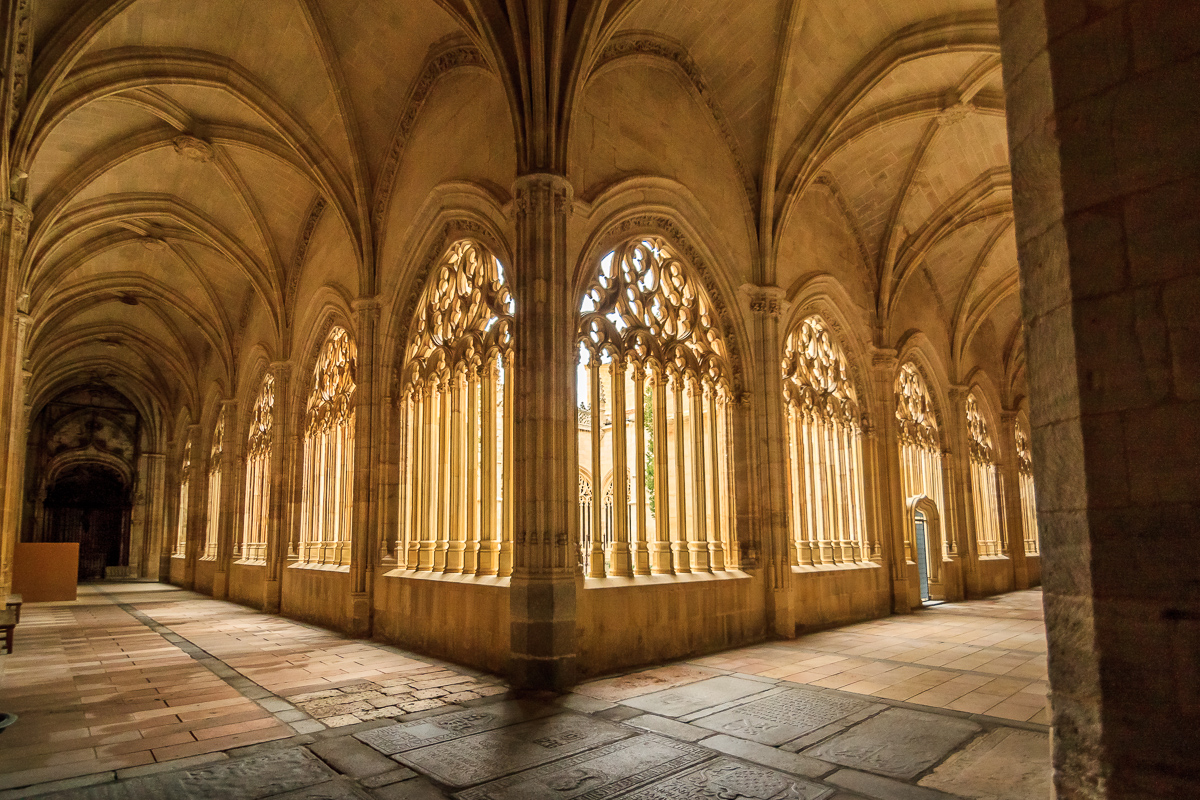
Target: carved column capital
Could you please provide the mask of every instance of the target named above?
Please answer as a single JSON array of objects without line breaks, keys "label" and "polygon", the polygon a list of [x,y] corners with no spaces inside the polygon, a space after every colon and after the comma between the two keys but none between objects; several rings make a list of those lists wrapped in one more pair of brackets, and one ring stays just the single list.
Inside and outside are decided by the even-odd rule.
[{"label": "carved column capital", "polygon": [[564,176],[552,173],[529,173],[518,177],[513,185],[514,202],[513,207],[517,217],[523,217],[530,213],[535,204],[549,202],[554,213],[569,216],[573,201],[573,186]]},{"label": "carved column capital", "polygon": [[786,300],[786,293],[782,288],[775,286],[760,286],[752,284],[744,284],[738,289],[748,300],[750,310],[755,313],[776,318],[782,317],[786,314],[790,304]]},{"label": "carved column capital", "polygon": [[380,297],[377,295],[373,296],[366,296],[355,299],[351,301],[351,307],[354,312],[359,313],[372,313],[376,315],[380,312],[382,305]]}]

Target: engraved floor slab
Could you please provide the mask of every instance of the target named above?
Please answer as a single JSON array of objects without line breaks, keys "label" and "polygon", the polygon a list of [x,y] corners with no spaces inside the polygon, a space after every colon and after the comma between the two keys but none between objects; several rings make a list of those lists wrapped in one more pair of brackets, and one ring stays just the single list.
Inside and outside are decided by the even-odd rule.
[{"label": "engraved floor slab", "polygon": [[830,762],[902,779],[912,778],[938,761],[952,750],[982,730],[978,725],[966,720],[904,709],[892,708],[820,744],[802,751],[806,755]]},{"label": "engraved floor slab", "polygon": [[802,689],[793,689],[773,696],[760,699],[693,721],[692,724],[769,745],[776,746],[868,708],[870,703]]},{"label": "engraved floor slab", "polygon": [[591,681],[575,688],[576,693],[607,701],[619,702],[629,698],[692,683],[719,675],[716,671],[689,665],[670,665],[621,676]]},{"label": "engraved floor slab", "polygon": [[1046,734],[1003,727],[981,737],[962,751],[954,754],[929,775],[919,781],[920,785],[941,790],[974,800],[1021,800],[1051,797],[1052,776],[1049,739]]},{"label": "engraved floor slab", "polygon": [[611,743],[630,736],[634,733],[624,726],[591,717],[569,713],[441,742],[394,755],[395,759],[451,787],[462,788],[502,777],[586,750]]},{"label": "engraved floor slab", "polygon": [[663,716],[676,717],[696,712],[709,707],[732,701],[761,692],[767,688],[763,683],[729,676],[720,676],[689,685],[653,693],[624,701],[625,705]]},{"label": "engraved floor slab", "polygon": [[643,735],[621,741],[478,787],[455,795],[460,800],[567,800],[586,795],[586,800],[606,800],[712,757],[712,752],[699,746],[678,742],[658,735]]},{"label": "engraved floor slab", "polygon": [[379,728],[356,734],[356,738],[388,756],[409,750],[543,717],[556,713],[559,709],[543,704],[518,701],[504,701],[494,704],[440,715],[412,722]]},{"label": "engraved floor slab", "polygon": [[821,800],[832,794],[834,790],[760,766],[747,764],[729,758],[721,757],[714,761],[620,796],[624,800],[698,800],[702,798],[748,800]]},{"label": "engraved floor slab", "polygon": [[191,800],[255,800],[327,782],[336,777],[336,773],[300,749],[293,749],[223,763],[208,767],[157,775],[58,793],[51,796],[60,800],[156,800],[167,798],[187,798]]}]

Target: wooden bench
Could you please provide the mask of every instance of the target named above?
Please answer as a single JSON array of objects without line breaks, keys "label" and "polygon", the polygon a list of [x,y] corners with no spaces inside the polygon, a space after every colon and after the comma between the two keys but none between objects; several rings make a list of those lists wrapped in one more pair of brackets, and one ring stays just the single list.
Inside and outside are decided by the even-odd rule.
[{"label": "wooden bench", "polygon": [[16,616],[16,622],[20,623],[20,615],[21,607],[23,603],[23,599],[21,594],[10,594],[6,601],[6,610],[15,610]]},{"label": "wooden bench", "polygon": [[7,608],[2,612],[0,612],[0,630],[4,635],[5,652],[11,654],[13,650],[15,628],[18,620],[16,609]]}]

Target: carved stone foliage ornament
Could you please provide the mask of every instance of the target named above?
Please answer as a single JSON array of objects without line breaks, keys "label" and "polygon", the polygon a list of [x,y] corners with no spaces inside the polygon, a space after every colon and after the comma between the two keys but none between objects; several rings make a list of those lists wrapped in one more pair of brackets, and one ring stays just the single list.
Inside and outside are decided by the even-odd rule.
[{"label": "carved stone foliage ornament", "polygon": [[1019,469],[1022,474],[1032,474],[1032,456],[1029,437],[1022,425],[1018,422],[1015,427],[1015,443]]},{"label": "carved stone foliage ornament", "polygon": [[183,450],[183,456],[180,473],[181,482],[185,483],[190,479],[191,459],[192,441],[190,437],[186,441]]},{"label": "carved stone foliage ornament", "polygon": [[215,470],[220,468],[220,460],[223,450],[223,443],[225,424],[225,412],[223,408],[218,415],[215,425],[211,444],[209,466],[210,471]]},{"label": "carved stone foliage ornament", "polygon": [[274,377],[268,373],[264,379],[254,405],[252,412],[248,442],[248,456],[252,458],[266,455],[270,452],[273,421],[274,391]]},{"label": "carved stone foliage ornament", "polygon": [[334,327],[321,350],[314,369],[314,389],[308,400],[306,414],[306,436],[329,431],[336,427],[349,424],[353,416],[353,402],[355,389],[356,349],[354,342],[342,327]]},{"label": "carved stone foliage ornament", "polygon": [[840,420],[858,430],[859,409],[854,388],[848,378],[849,368],[845,355],[820,316],[809,316],[787,338],[782,366],[786,400],[806,416],[816,415],[831,420]]},{"label": "carved stone foliage ornament", "polygon": [[936,417],[926,384],[916,367],[910,362],[901,367],[895,386],[896,400],[896,416],[899,423],[899,436],[902,441],[932,450],[939,450]]},{"label": "carved stone foliage ornament", "polygon": [[588,352],[599,357],[632,357],[639,360],[653,358],[660,364],[696,371],[723,384],[728,380],[727,352],[718,320],[707,293],[693,275],[691,269],[661,237],[645,236],[624,243],[603,259],[585,293],[581,306],[580,342]]},{"label": "carved stone foliage ornament", "polygon": [[970,455],[973,460],[989,464],[993,463],[995,453],[987,424],[980,410],[979,403],[973,393],[968,395],[965,405],[967,426],[969,437]]},{"label": "carved stone foliage ornament", "polygon": [[410,385],[429,376],[462,365],[477,369],[486,361],[510,352],[512,347],[515,304],[500,261],[476,239],[462,239],[452,244],[435,267],[418,307],[417,316],[406,354],[406,379]]},{"label": "carved stone foliage ornament", "polygon": [[177,137],[173,140],[174,147],[177,153],[184,157],[197,162],[204,163],[210,162],[213,157],[213,149],[209,143],[197,137],[185,134]]}]

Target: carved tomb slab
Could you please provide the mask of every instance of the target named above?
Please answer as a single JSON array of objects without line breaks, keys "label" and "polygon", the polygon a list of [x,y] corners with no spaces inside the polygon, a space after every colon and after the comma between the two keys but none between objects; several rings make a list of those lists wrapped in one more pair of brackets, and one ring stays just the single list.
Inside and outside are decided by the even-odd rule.
[{"label": "carved tomb slab", "polygon": [[632,736],[634,731],[618,724],[582,715],[565,713],[559,715],[441,742],[394,755],[396,760],[448,786],[462,788],[492,780]]},{"label": "carved tomb slab", "polygon": [[656,735],[644,735],[620,741],[477,787],[455,795],[460,800],[569,800],[580,797],[590,800],[605,800],[711,758],[714,754],[707,749]]},{"label": "carved tomb slab", "polygon": [[793,689],[779,694],[757,700],[693,721],[692,724],[723,733],[773,746],[779,745],[868,708],[870,703],[807,690]]}]

